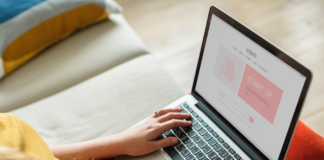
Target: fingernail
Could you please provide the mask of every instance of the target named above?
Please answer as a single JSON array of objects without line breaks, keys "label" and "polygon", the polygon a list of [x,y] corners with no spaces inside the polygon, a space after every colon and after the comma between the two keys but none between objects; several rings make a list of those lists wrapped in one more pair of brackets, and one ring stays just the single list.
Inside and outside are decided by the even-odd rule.
[{"label": "fingernail", "polygon": [[177,107],[177,109],[181,109],[182,111],[182,108],[181,107]]},{"label": "fingernail", "polygon": [[176,138],[172,138],[173,145],[174,144],[176,144],[178,140]]}]

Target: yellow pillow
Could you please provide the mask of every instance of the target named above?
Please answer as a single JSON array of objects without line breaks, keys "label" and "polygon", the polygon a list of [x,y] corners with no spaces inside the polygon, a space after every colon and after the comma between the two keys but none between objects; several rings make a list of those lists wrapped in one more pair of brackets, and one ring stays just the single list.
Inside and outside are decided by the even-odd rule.
[{"label": "yellow pillow", "polygon": [[68,36],[77,30],[107,18],[109,13],[117,13],[121,11],[121,7],[118,4],[111,0],[2,0],[0,3],[0,59],[0,78],[10,73],[15,69],[29,60],[50,45]]}]

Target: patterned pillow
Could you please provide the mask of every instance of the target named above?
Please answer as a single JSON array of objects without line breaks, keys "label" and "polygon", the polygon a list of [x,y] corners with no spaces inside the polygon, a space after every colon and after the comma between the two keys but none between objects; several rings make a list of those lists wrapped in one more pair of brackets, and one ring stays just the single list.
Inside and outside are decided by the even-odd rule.
[{"label": "patterned pillow", "polygon": [[50,45],[68,36],[72,33],[89,25],[95,23],[108,17],[108,13],[119,13],[122,9],[117,3],[112,0],[0,0],[0,78],[10,73],[15,69],[29,60]]}]

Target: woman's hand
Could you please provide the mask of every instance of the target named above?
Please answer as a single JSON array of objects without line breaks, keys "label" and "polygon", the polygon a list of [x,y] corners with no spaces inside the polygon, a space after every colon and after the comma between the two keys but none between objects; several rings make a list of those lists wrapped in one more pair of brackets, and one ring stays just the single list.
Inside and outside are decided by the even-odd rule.
[{"label": "woman's hand", "polygon": [[142,123],[117,135],[122,139],[120,144],[124,151],[121,153],[124,154],[135,156],[147,154],[162,148],[174,145],[178,142],[177,138],[173,137],[166,138],[161,140],[156,140],[157,137],[161,135],[168,130],[178,127],[190,126],[192,121],[185,121],[182,119],[187,119],[191,117],[191,114],[180,113],[182,109],[180,108],[173,108],[171,109],[163,109],[158,112],[160,117],[154,114],[148,118]]},{"label": "woman's hand", "polygon": [[109,158],[114,157],[120,155],[130,155],[135,156],[147,154],[162,148],[174,145],[178,142],[177,138],[173,137],[166,138],[161,140],[156,140],[157,137],[161,135],[168,130],[178,127],[190,126],[192,121],[185,121],[182,119],[187,119],[192,116],[189,114],[180,113],[182,109],[180,108],[174,108],[172,109],[163,109],[158,112],[160,117],[154,114],[148,118],[142,123],[123,132],[122,133],[84,142],[77,143],[50,147],[55,157],[59,159],[63,159],[67,158],[80,160],[83,159],[96,159]]}]

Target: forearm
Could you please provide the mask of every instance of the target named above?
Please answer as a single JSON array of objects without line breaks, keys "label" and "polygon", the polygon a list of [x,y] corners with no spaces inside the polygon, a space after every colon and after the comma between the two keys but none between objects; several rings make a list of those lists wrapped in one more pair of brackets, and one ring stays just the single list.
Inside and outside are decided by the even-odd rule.
[{"label": "forearm", "polygon": [[78,143],[63,145],[50,147],[51,150],[56,158],[60,159],[64,159],[69,158],[81,160],[84,159],[94,159],[109,158],[124,154],[123,151],[121,143],[121,139],[122,138],[117,135],[113,135],[106,137],[89,141],[82,142]]},{"label": "forearm", "polygon": [[72,144],[50,147],[55,157],[61,159],[61,160],[69,158],[78,160],[89,159],[94,159],[111,158],[120,155],[128,155],[135,156],[144,155],[155,151],[161,148],[172,146],[178,142],[177,138],[173,137],[165,138],[161,140],[157,140],[155,139],[166,131],[178,127],[186,127],[192,125],[191,121],[186,121],[183,119],[189,119],[192,114],[180,113],[181,108],[169,108],[167,109],[160,110],[158,114],[154,114],[148,118],[142,123],[123,132],[118,134],[94,140]]}]

